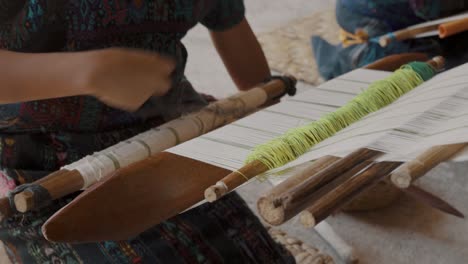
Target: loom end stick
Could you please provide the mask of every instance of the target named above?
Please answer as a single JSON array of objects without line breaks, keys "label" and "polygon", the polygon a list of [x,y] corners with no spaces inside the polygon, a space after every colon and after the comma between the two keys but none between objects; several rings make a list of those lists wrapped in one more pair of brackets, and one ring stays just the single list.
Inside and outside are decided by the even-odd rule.
[{"label": "loom end stick", "polygon": [[269,170],[269,168],[261,162],[256,160],[256,161],[251,162],[240,169],[232,172],[220,181],[206,189],[204,193],[205,195],[205,199],[210,202],[214,202],[229,192],[232,191],[243,184],[247,182],[251,179]]},{"label": "loom end stick", "polygon": [[204,193],[205,199],[209,202],[213,202],[219,199],[223,196],[228,193],[228,189],[226,185],[222,182],[218,182],[217,184],[206,189]]},{"label": "loom end stick", "polygon": [[392,40],[389,36],[382,36],[384,37],[379,38],[379,45],[384,48],[388,46]]},{"label": "loom end stick", "polygon": [[302,225],[306,228],[311,228],[315,227],[316,223],[315,217],[314,217],[312,213],[306,210],[300,214],[300,221]]},{"label": "loom end stick", "polygon": [[257,202],[257,208],[259,212],[262,217],[267,223],[271,225],[278,226],[284,223],[285,221],[285,212],[282,206],[282,203],[278,201],[272,201],[266,197],[261,197]]},{"label": "loom end stick", "polygon": [[32,208],[34,208],[34,195],[32,192],[28,191],[24,191],[14,196],[14,203],[16,207],[17,210],[21,213],[25,213],[31,209]]},{"label": "loom end stick", "polygon": [[410,187],[412,180],[411,176],[408,171],[402,170],[398,170],[391,174],[390,178],[392,183],[397,187],[401,189],[404,189]]},{"label": "loom end stick", "polygon": [[407,189],[403,189],[404,192],[414,198],[442,212],[464,219],[465,217],[463,213],[447,202],[440,198],[430,193],[425,190],[414,185],[410,185]]}]

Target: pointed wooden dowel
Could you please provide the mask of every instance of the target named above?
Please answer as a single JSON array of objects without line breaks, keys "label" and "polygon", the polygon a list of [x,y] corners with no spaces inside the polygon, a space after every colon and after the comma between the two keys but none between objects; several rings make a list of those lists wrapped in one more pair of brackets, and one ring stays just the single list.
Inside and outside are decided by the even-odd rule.
[{"label": "pointed wooden dowel", "polygon": [[[40,185],[37,181],[36,183],[49,192],[50,197],[54,200],[83,189],[85,183],[82,175],[76,170],[67,170],[63,169],[51,174],[41,180]],[[242,113],[237,113],[230,118],[225,120],[221,124],[220,117],[217,124],[214,120],[211,128],[204,127],[206,131],[201,132],[202,134],[236,120],[263,106],[277,101],[278,99],[286,94],[293,95],[295,92],[296,79],[291,76],[275,78],[269,82],[258,86],[257,87],[262,89],[266,95],[266,100],[252,108],[250,112]],[[35,196],[32,189],[17,193],[14,198],[14,203],[18,212],[26,212],[37,208],[39,203],[41,202],[33,200]],[[205,107],[206,111],[210,111],[209,107]],[[222,103],[224,100],[221,100],[215,103]],[[225,99],[227,103],[232,99]],[[198,113],[203,113],[203,109]]]},{"label": "pointed wooden dowel", "polygon": [[439,146],[432,147],[418,156],[414,159],[406,163],[397,169],[391,174],[390,178],[392,182],[396,187],[401,188],[408,188],[412,182],[421,177],[435,167],[441,163],[446,161],[450,159],[463,150],[468,144],[466,143],[461,143],[459,144],[455,144]]},{"label": "pointed wooden dowel", "polygon": [[465,218],[464,214],[447,202],[421,188],[414,185],[411,186],[402,190],[411,197],[433,208],[437,209],[442,212],[461,218]]}]

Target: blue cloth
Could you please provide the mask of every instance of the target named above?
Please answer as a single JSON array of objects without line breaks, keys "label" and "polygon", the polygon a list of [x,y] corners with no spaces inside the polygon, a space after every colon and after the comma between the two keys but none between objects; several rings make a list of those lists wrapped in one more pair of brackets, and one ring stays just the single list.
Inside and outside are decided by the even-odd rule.
[{"label": "blue cloth", "polygon": [[[461,12],[467,8],[468,1],[414,0],[381,0],[377,1],[367,0],[338,0],[336,6],[336,15],[337,21],[341,28],[352,33],[359,29],[365,30],[370,39],[378,37],[405,27],[450,14]],[[466,34],[461,34],[461,38],[442,41],[435,38],[414,39],[402,42],[393,42],[383,49],[378,43],[371,41],[367,43],[343,47],[343,45],[332,45],[319,36],[313,36],[311,40],[312,47],[318,66],[319,72],[324,79],[328,80],[387,56],[394,54],[409,52],[423,52],[430,56],[437,55],[443,55],[448,56],[449,67],[462,63],[464,56],[458,56],[453,53],[453,43],[465,43]]]}]

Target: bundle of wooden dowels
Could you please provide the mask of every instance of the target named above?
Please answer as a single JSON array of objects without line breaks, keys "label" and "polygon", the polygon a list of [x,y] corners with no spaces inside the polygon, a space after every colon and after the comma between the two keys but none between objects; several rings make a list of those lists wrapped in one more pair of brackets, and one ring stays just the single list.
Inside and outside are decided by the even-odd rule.
[{"label": "bundle of wooden dowels", "polygon": [[452,158],[466,147],[465,143],[434,147],[422,153],[415,159],[406,163],[396,162],[373,162],[376,152],[371,150],[359,150],[343,158],[328,156],[321,158],[275,187],[258,200],[257,206],[260,214],[265,221],[273,225],[281,225],[295,216],[300,214],[300,222],[306,227],[312,227],[319,223],[335,212],[341,209],[362,193],[381,181],[392,182],[397,187],[413,196],[416,195],[420,198],[426,198],[428,203],[434,207],[456,216],[463,217],[463,214],[443,201],[430,195],[412,184],[414,180],[420,178],[436,166]]}]

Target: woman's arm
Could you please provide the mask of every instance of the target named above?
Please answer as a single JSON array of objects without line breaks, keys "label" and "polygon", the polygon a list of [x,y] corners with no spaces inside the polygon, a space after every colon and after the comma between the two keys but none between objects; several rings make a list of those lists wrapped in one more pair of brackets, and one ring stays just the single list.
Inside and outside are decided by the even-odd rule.
[{"label": "woman's arm", "polygon": [[171,74],[174,70],[175,64],[172,60],[158,55],[139,51],[119,49],[107,49],[103,50],[84,52],[56,53],[44,53],[40,54],[20,53],[0,50],[0,104],[46,99],[79,95],[92,95],[109,105],[127,110],[135,110],[145,102],[151,95],[164,95],[171,86]]},{"label": "woman's arm", "polygon": [[[0,104],[43,99],[71,96],[88,93],[88,91],[81,86],[79,78],[80,74],[77,70],[86,60],[86,53],[80,56],[72,53],[58,53],[40,54],[20,53],[0,50]],[[84,69],[84,64],[80,67]]]},{"label": "woman's arm", "polygon": [[248,89],[270,77],[270,70],[264,54],[259,43],[246,19],[243,19],[240,23],[232,28],[225,31],[211,31],[210,34],[214,44],[229,73],[234,82],[240,90],[244,90]]}]

